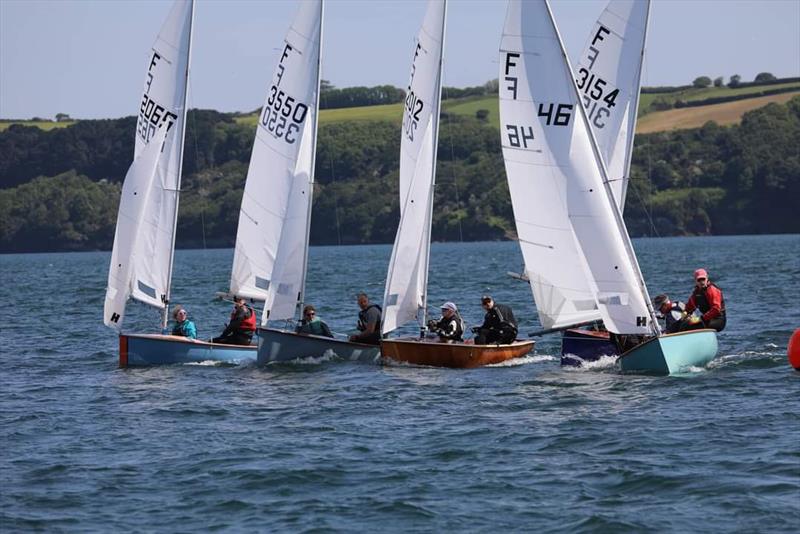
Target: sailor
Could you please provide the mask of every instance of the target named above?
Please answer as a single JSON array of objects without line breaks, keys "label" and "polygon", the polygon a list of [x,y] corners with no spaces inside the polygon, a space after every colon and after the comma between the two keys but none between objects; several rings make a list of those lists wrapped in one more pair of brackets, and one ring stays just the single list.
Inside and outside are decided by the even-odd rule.
[{"label": "sailor", "polygon": [[234,308],[230,316],[230,321],[223,332],[220,336],[212,339],[212,342],[235,345],[250,345],[253,336],[256,330],[256,313],[251,307],[247,306],[245,298],[238,296],[234,296]]},{"label": "sailor", "polygon": [[[702,314],[702,328],[711,328],[721,332],[725,327],[726,323],[726,315],[724,298],[721,289],[715,284],[711,282],[705,269],[701,268],[694,271],[695,287],[692,294],[688,300],[685,309],[688,314],[692,314],[697,308]],[[683,329],[693,329],[698,327],[689,325],[690,326]]]},{"label": "sailor", "polygon": [[194,322],[188,319],[188,314],[185,308],[180,305],[176,305],[173,311],[172,315],[175,321],[175,324],[171,331],[171,335],[177,336],[181,336],[192,339],[196,339],[197,335],[197,331]]},{"label": "sailor", "polygon": [[665,329],[666,333],[674,333],[680,331],[683,327],[684,321],[692,321],[693,316],[689,316],[685,311],[685,304],[679,301],[673,303],[666,294],[660,294],[653,299],[653,303],[655,308],[665,320]]},{"label": "sailor", "polygon": [[433,320],[428,321],[428,327],[430,331],[438,335],[440,341],[448,343],[455,342],[462,342],[465,328],[465,324],[457,309],[456,305],[449,301],[442,304],[441,308],[442,316],[439,321]]},{"label": "sailor", "polygon": [[350,336],[349,340],[355,342],[374,345],[379,345],[381,338],[380,328],[381,329],[382,310],[380,306],[376,304],[370,304],[368,296],[364,292],[358,294],[357,301],[360,309],[357,326],[359,333]]},{"label": "sailor", "polygon": [[303,310],[303,318],[296,329],[296,333],[304,334],[308,334],[333,338],[333,335],[327,324],[316,315],[316,308],[312,305],[306,305]]},{"label": "sailor", "polygon": [[486,295],[482,297],[481,304],[486,312],[484,319],[484,323],[479,327],[474,327],[472,331],[476,333],[475,344],[510,344],[516,339],[518,324],[510,307],[502,304],[495,303],[491,296]]}]

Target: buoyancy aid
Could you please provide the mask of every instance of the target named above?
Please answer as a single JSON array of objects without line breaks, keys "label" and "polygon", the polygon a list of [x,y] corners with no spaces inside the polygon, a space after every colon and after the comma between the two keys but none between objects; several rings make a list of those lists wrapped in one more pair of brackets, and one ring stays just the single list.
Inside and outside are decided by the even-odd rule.
[{"label": "buoyancy aid", "polygon": [[360,331],[366,330],[367,322],[367,313],[370,308],[377,308],[381,318],[376,326],[376,331],[380,331],[381,324],[382,320],[382,309],[380,305],[374,304],[370,304],[364,309],[359,312],[358,317],[357,329]]},{"label": "buoyancy aid", "polygon": [[[254,333],[256,330],[256,314],[254,310],[248,306],[245,306],[248,313],[246,317],[242,319],[239,325],[238,330],[250,334]],[[231,321],[235,321],[237,310],[234,310],[231,314]]]},{"label": "buoyancy aid", "polygon": [[708,296],[709,290],[713,287],[719,292],[720,300],[720,317],[724,318],[726,316],[724,296],[722,290],[717,285],[710,281],[706,289],[695,288],[692,296],[694,305],[699,309],[702,314],[708,313],[712,308],[711,302]]}]

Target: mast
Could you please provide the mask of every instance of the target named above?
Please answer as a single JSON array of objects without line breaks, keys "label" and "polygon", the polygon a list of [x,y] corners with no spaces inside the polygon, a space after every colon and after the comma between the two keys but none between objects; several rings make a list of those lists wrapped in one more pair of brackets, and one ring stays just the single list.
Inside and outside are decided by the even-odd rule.
[{"label": "mast", "polygon": [[555,33],[559,42],[561,53],[567,67],[571,80],[570,84],[574,90],[578,111],[589,136],[592,149],[596,163],[601,173],[602,180],[607,199],[610,205],[618,231],[621,237],[629,261],[633,267],[641,293],[645,301],[651,321],[650,327],[655,336],[660,335],[661,331],[637,260],[619,208],[610,187],[607,168],[600,152],[595,135],[587,118],[585,109],[581,103],[580,93],[573,75],[573,71],[568,57],[566,53],[560,33],[555,23],[548,0],[543,0]]},{"label": "mast", "polygon": [[651,4],[651,0],[647,0],[647,13],[645,19],[645,23],[640,60],[635,86],[636,90],[632,102],[631,111],[633,114],[633,118],[630,122],[630,126],[628,136],[628,142],[626,148],[626,157],[623,178],[623,184],[621,197],[619,205],[624,207],[626,199],[628,185],[630,181],[630,171],[636,126],[638,117],[638,110],[641,88],[641,77],[644,61],[647,38],[647,34],[649,26],[649,16]]},{"label": "mast", "polygon": [[313,131],[312,130],[311,168],[309,177],[308,192],[308,207],[306,217],[305,243],[301,276],[300,291],[298,297],[298,307],[301,313],[304,304],[310,239],[310,231],[313,194],[315,175],[316,154],[320,100],[321,74],[321,55],[323,35],[324,0],[320,0],[320,12],[319,16],[320,24],[318,40],[318,50],[316,96]]},{"label": "mast", "polygon": [[437,96],[433,112],[432,123],[433,154],[431,171],[432,175],[427,214],[427,245],[424,276],[423,275],[422,312],[422,320],[420,326],[420,337],[423,338],[427,327],[427,291],[431,242],[432,220],[433,203],[436,180],[436,172],[438,145],[438,136],[440,117],[441,101],[442,79],[442,72],[446,25],[447,0],[443,0],[442,33],[442,37],[436,88],[435,93]]},{"label": "mast", "polygon": [[181,185],[184,144],[186,127],[189,73],[190,69],[194,13],[195,4],[194,0],[190,0],[191,4],[191,12],[189,26],[189,32],[186,69],[185,73],[184,84],[183,106],[180,137],[177,178],[176,184],[175,197],[174,216],[171,231],[171,244],[169,258],[169,265],[167,273],[167,282],[164,300],[164,307],[162,311],[162,329],[166,328],[168,322],[171,287],[174,260],[175,248],[176,231],[179,207],[179,201]]}]

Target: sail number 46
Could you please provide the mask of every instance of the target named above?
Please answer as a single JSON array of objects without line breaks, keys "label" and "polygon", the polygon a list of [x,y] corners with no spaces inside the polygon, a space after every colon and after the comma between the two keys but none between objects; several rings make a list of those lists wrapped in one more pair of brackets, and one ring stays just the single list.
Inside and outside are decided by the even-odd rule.
[{"label": "sail number 46", "polygon": [[274,84],[270,89],[270,95],[264,108],[260,121],[262,125],[279,138],[283,138],[287,143],[292,144],[296,141],[296,135],[307,114],[309,106],[300,102],[296,102],[294,98],[285,94],[283,90],[279,91]]}]

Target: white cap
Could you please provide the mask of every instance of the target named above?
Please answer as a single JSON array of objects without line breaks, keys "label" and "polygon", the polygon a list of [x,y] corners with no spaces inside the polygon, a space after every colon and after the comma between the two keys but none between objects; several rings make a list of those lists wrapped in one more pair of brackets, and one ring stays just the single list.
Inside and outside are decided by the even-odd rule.
[{"label": "white cap", "polygon": [[443,310],[446,309],[450,310],[454,312],[457,312],[457,308],[455,304],[452,302],[448,301],[448,302],[443,303],[440,308]]}]

